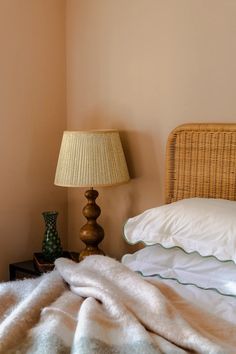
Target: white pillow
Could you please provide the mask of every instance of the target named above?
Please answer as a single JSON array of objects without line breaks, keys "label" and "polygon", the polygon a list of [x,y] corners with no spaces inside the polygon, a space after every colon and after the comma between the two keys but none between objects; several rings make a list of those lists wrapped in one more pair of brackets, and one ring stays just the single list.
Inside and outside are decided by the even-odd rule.
[{"label": "white pillow", "polygon": [[173,203],[150,209],[135,217],[128,219],[124,227],[124,235],[128,243],[134,244],[141,241],[146,245],[160,244],[166,248],[178,246],[188,253],[197,252],[203,256],[213,256],[220,260],[233,260],[236,264],[236,202],[220,199],[192,198],[178,201]]},{"label": "white pillow", "polygon": [[236,266],[234,262],[230,261],[220,261],[213,257],[203,257],[195,252],[187,255],[184,251],[177,247],[166,249],[159,245],[152,245],[154,246],[149,246],[132,254],[127,254],[123,256],[122,263],[134,271],[139,272],[144,276],[152,277],[157,276],[164,279],[173,279],[182,284],[193,285],[206,290],[215,290],[224,295],[236,296]]}]

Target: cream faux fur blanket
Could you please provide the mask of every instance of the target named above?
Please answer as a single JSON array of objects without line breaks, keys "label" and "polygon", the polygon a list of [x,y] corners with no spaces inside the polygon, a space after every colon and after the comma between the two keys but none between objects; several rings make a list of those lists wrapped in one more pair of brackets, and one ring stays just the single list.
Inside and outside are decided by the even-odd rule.
[{"label": "cream faux fur blanket", "polygon": [[115,354],[196,353],[217,354],[236,353],[236,328],[224,321],[220,321],[194,308],[174,294],[169,288],[160,284],[153,284],[127,268],[120,263],[110,258],[102,256],[90,256],[78,264],[66,259],[61,258],[56,261],[56,270],[35,279],[0,284],[0,354],[15,353],[20,354],[24,353],[47,354],[62,353],[95,354]]}]

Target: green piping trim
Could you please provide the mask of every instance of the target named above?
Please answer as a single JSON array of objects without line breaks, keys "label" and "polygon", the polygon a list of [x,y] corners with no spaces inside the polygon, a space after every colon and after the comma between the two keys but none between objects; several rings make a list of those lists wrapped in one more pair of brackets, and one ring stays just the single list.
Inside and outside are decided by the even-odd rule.
[{"label": "green piping trim", "polygon": [[236,299],[236,295],[223,293],[217,289],[215,288],[205,288],[197,285],[193,283],[187,283],[181,282],[176,278],[171,278],[173,277],[167,278],[169,277],[164,277],[159,274],[144,275],[141,271],[134,271],[139,274],[145,278],[150,277],[159,277],[160,279],[167,280],[173,280],[182,285],[187,285],[194,286],[200,289],[205,290],[209,290],[214,291],[220,294],[221,295],[231,297]]}]

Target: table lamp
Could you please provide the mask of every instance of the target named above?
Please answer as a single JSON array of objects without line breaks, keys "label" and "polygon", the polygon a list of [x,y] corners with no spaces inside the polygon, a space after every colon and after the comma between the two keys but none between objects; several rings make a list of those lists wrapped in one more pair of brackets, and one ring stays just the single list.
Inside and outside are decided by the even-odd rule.
[{"label": "table lamp", "polygon": [[93,187],[113,186],[129,181],[129,175],[125,158],[118,130],[95,130],[91,131],[64,131],[55,176],[55,185],[67,187],[90,187],[85,193],[88,203],[83,209],[83,214],[88,221],[80,230],[80,239],[85,243],[86,247],[80,254],[79,261],[89,255],[96,254],[105,254],[97,245],[104,239],[104,233],[103,229],[96,221],[102,211],[96,203],[96,199],[99,193]]}]

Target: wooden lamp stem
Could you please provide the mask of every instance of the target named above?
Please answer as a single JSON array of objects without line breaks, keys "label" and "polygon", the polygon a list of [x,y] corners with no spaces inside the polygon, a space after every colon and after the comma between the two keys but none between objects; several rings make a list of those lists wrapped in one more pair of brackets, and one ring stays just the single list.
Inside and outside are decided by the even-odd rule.
[{"label": "wooden lamp stem", "polygon": [[102,211],[95,201],[99,194],[97,191],[91,188],[85,192],[85,196],[88,201],[87,205],[83,209],[83,214],[87,220],[87,222],[80,230],[80,239],[84,242],[86,246],[84,250],[80,254],[79,259],[80,261],[89,255],[98,254],[104,255],[104,252],[98,248],[98,244],[103,240],[104,236],[104,230],[96,221]]}]

